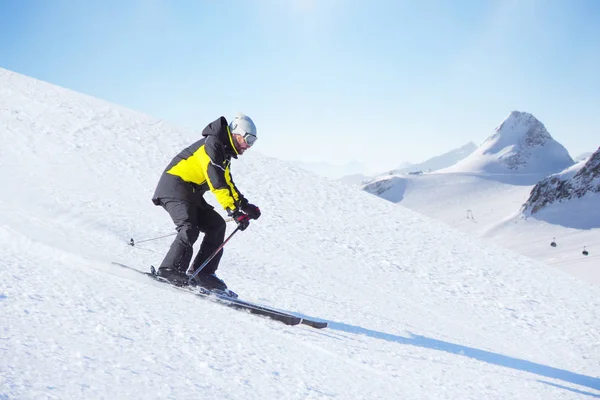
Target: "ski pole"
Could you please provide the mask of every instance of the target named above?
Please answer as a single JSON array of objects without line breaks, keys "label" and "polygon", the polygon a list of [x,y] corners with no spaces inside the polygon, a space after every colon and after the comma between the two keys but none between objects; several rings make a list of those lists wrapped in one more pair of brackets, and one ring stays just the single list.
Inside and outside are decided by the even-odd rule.
[{"label": "ski pole", "polygon": [[[149,241],[151,241],[167,237],[172,236],[177,234],[177,232],[173,232],[175,233],[168,234],[166,235],[153,238],[146,239],[138,241],[137,242],[137,243],[141,243]],[[136,243],[133,238],[130,238],[129,245],[131,246],[135,246],[135,242]]]},{"label": "ski pole", "polygon": [[[135,246],[136,243],[141,243],[155,240],[171,236],[175,235],[179,232],[176,232],[153,238],[146,239],[135,242],[133,238],[130,238],[129,245],[131,246]],[[226,217],[225,222],[229,222],[233,221],[233,218],[227,218]]]},{"label": "ski pole", "polygon": [[202,265],[198,268],[196,270],[189,278],[188,280],[188,284],[191,285],[192,281],[215,256],[221,251],[228,241],[232,238],[235,233],[239,231],[240,227],[238,226],[210,256],[206,259]]}]

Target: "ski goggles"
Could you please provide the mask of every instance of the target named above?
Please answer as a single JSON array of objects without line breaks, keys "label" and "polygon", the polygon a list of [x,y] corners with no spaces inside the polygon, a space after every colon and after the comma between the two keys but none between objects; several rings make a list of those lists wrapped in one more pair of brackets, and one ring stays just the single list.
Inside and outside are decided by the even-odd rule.
[{"label": "ski goggles", "polygon": [[249,133],[245,133],[243,136],[243,138],[246,144],[250,147],[254,145],[254,144],[257,140],[257,136],[253,135]]}]

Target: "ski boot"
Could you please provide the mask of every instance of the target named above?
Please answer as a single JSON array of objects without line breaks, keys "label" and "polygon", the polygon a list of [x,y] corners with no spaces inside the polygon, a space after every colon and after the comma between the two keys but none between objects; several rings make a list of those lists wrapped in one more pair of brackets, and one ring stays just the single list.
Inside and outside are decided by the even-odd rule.
[{"label": "ski boot", "polygon": [[159,268],[157,272],[156,271],[156,276],[160,277],[172,284],[176,286],[188,286],[188,278],[186,274],[176,269],[170,268]]},{"label": "ski boot", "polygon": [[194,283],[198,288],[202,292],[206,294],[215,294],[233,298],[237,298],[239,296],[228,288],[224,281],[217,277],[214,273],[210,274],[199,272],[194,279]]}]

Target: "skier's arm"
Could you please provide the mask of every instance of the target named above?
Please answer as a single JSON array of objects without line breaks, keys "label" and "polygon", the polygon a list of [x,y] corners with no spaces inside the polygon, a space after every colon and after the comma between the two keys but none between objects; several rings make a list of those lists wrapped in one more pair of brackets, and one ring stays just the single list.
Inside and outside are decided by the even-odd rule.
[{"label": "skier's arm", "polygon": [[205,174],[207,183],[211,191],[215,196],[217,200],[225,210],[235,210],[240,201],[243,197],[237,190],[231,180],[231,176],[229,170],[229,161],[225,156],[225,151],[220,143],[219,143],[211,137],[208,137],[204,145],[206,157],[202,157],[201,163]]},{"label": "skier's arm", "polygon": [[231,176],[231,173],[229,168],[230,167],[226,168],[226,179],[232,191],[232,193],[237,194],[236,203],[238,206],[242,207],[249,203],[248,202],[248,201],[237,188]]}]

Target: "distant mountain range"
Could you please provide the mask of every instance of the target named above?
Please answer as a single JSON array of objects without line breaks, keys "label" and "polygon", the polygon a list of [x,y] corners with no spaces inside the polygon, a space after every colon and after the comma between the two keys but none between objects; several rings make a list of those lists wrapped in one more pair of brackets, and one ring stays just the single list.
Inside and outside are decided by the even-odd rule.
[{"label": "distant mountain range", "polygon": [[[363,181],[370,180],[379,173],[371,170],[361,163],[357,161],[352,161],[346,164],[340,165],[335,165],[324,162],[314,162],[292,161],[297,165],[304,169],[332,179],[336,179],[348,184],[359,184]],[[390,175],[397,174],[410,173],[429,172],[441,169],[452,165],[466,157],[474,151],[477,147],[473,142],[469,142],[461,147],[431,158],[419,163],[415,164],[407,162],[401,163],[396,169],[383,173]]]},{"label": "distant mountain range", "polygon": [[[353,185],[360,185],[364,190],[391,201],[402,202],[408,189],[418,190],[406,176],[433,173],[441,174],[468,174],[498,181],[505,184],[532,187],[531,193],[521,210],[527,215],[533,215],[550,204],[563,203],[576,198],[580,198],[589,193],[600,198],[598,152],[581,154],[575,163],[564,146],[554,140],[543,124],[529,112],[512,111],[483,143],[478,148],[472,141],[461,147],[416,164],[402,164],[396,169],[374,176],[369,176],[364,165],[355,161],[339,167],[325,163],[308,163],[298,162],[301,166],[316,173]],[[448,182],[452,182],[453,177],[448,175]]]},{"label": "distant mountain range", "polygon": [[470,142],[459,148],[450,151],[441,155],[433,157],[420,163],[414,164],[409,164],[389,172],[391,174],[411,173],[422,172],[430,172],[449,167],[468,156],[478,148],[473,142]]},{"label": "distant mountain range", "polygon": [[372,180],[373,178],[372,176],[368,176],[363,174],[353,174],[355,175],[350,175],[344,176],[338,179],[337,180],[345,184],[352,185],[359,185],[364,184]]},{"label": "distant mountain range", "polygon": [[[417,164],[403,163],[396,169],[387,172],[381,175],[417,174],[426,172],[430,172],[450,166],[466,157],[474,151],[478,147],[472,142],[470,142],[459,148],[450,151],[438,156],[433,157]],[[353,174],[344,176],[338,179],[340,181],[344,183],[353,185],[366,183],[373,180],[373,176],[366,175],[365,173],[355,173]]]},{"label": "distant mountain range", "polygon": [[[597,197],[600,204],[600,149],[591,155],[583,153],[579,158],[583,160],[576,164],[562,144],[554,140],[543,124],[530,113],[513,111],[478,148],[471,152],[468,145],[442,156],[468,154],[451,166],[437,170],[437,174],[447,174],[445,182],[450,185],[455,181],[455,185],[466,175],[497,181],[506,184],[533,188],[525,204],[521,203],[523,212],[527,215],[533,215],[550,204],[563,203],[588,195]],[[406,195],[421,197],[421,186],[401,173],[404,169],[377,176],[362,186],[364,190],[391,201],[404,203]],[[590,223],[600,226],[600,221]],[[413,204],[411,199],[407,204]]]},{"label": "distant mountain range", "polygon": [[291,161],[296,165],[308,171],[333,179],[337,179],[348,176],[355,175],[363,175],[371,173],[365,165],[357,161],[352,161],[346,164],[340,165],[335,165],[324,162],[315,162]]}]

